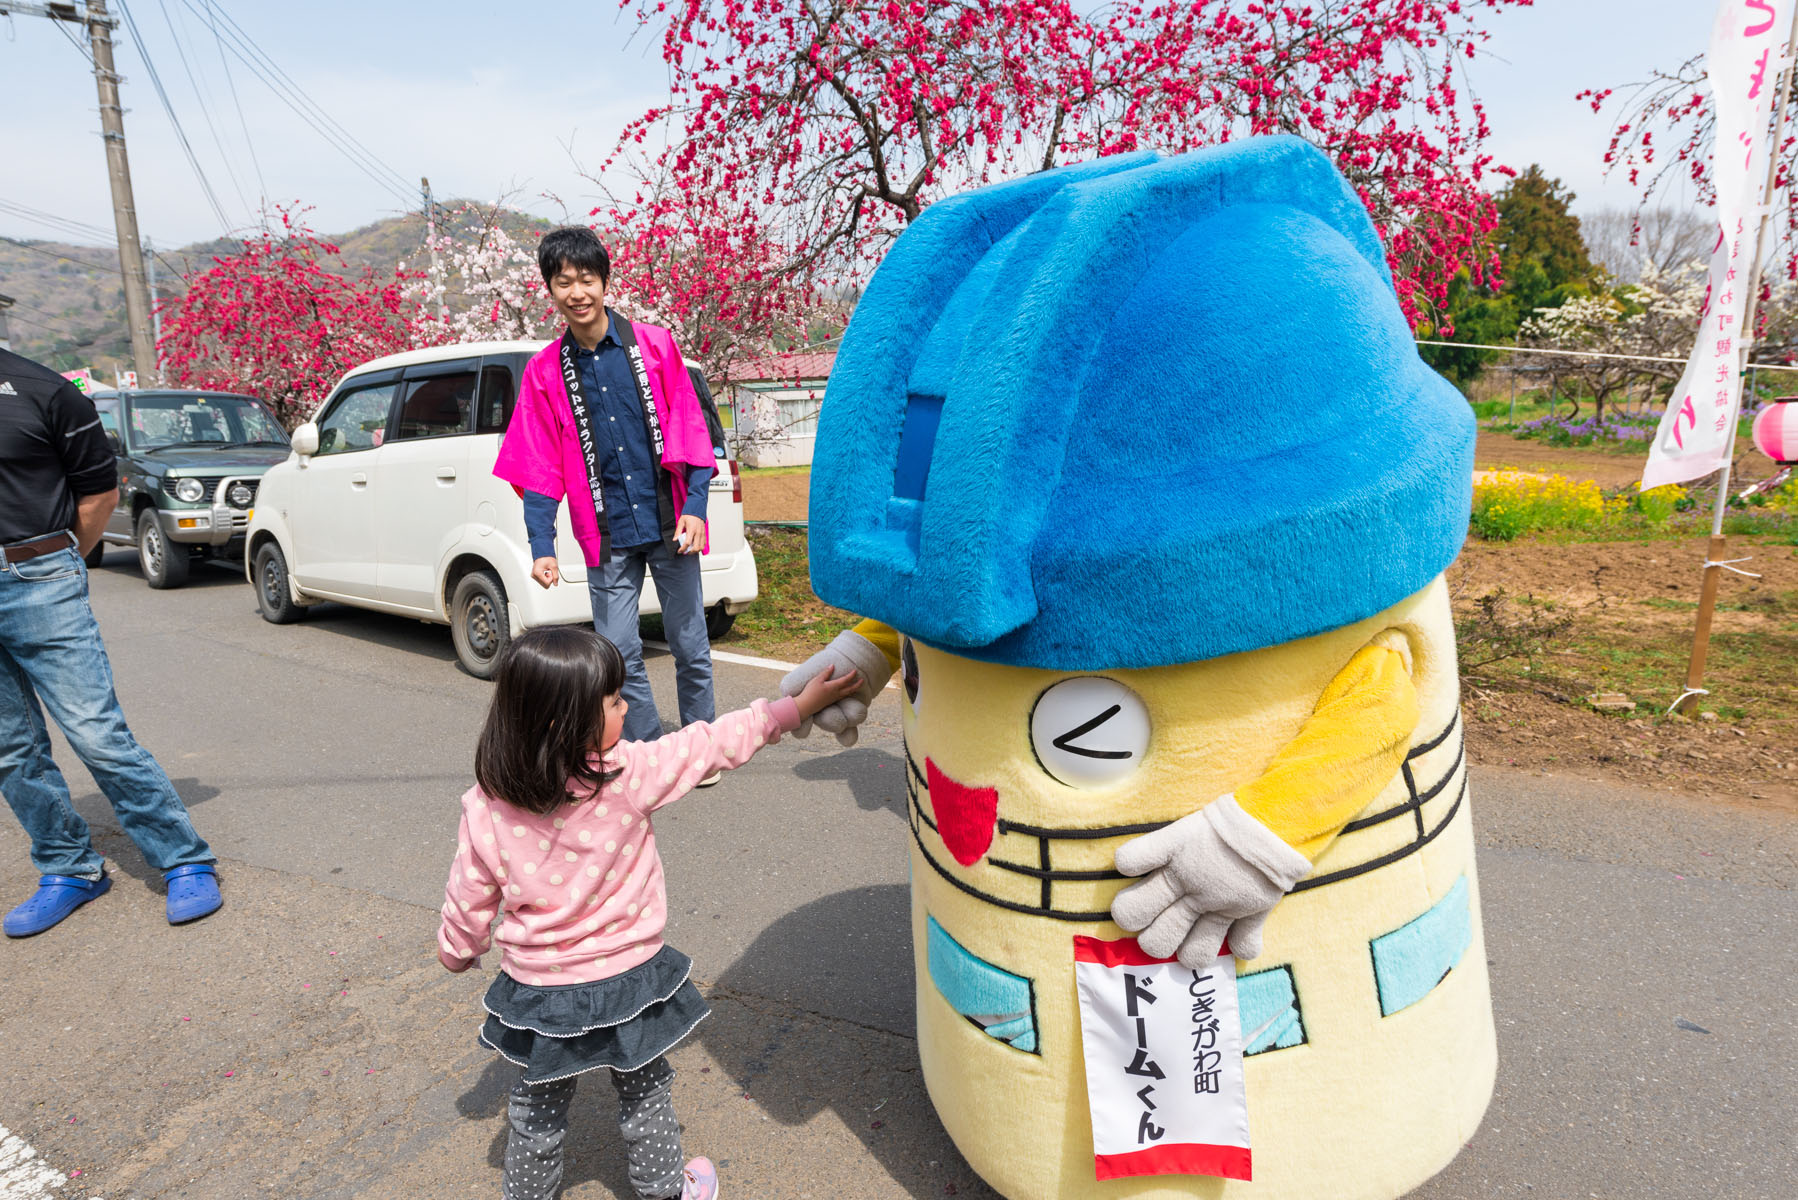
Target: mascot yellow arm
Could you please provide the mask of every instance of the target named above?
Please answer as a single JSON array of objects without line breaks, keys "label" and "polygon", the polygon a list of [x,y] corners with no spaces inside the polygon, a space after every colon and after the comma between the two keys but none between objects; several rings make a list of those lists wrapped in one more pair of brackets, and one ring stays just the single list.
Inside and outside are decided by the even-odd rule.
[{"label": "mascot yellow arm", "polygon": [[1257,779],[1234,792],[1239,805],[1314,863],[1342,829],[1390,782],[1404,760],[1420,715],[1417,694],[1403,654],[1380,644],[1363,647],[1326,687],[1311,717]]},{"label": "mascot yellow arm", "polygon": [[867,618],[852,628],[852,632],[866,639],[880,650],[887,660],[892,670],[897,671],[900,666],[899,634],[892,628],[872,618]]}]

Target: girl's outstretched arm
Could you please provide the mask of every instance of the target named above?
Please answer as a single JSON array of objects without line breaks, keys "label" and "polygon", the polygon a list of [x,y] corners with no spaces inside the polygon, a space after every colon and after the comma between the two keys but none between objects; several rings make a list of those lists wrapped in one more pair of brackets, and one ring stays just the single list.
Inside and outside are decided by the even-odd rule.
[{"label": "girl's outstretched arm", "polygon": [[748,761],[758,750],[796,728],[806,717],[854,692],[861,682],[854,671],[838,678],[828,669],[807,684],[798,696],[756,700],[750,707],[709,722],[696,722],[654,742],[617,744],[614,760],[622,775],[606,787],[624,796],[642,811],[649,812],[686,793],[715,771],[737,767]]},{"label": "girl's outstretched arm", "polygon": [[650,812],[688,792],[715,771],[742,766],[759,750],[797,727],[801,719],[797,703],[790,697],[771,701],[759,698],[748,708],[723,715],[710,722],[694,722],[653,742],[619,743],[613,761],[622,774],[606,789],[621,793],[641,811]]},{"label": "girl's outstretched arm", "polygon": [[458,834],[458,851],[449,874],[438,939],[438,956],[443,965],[452,972],[461,972],[478,963],[479,958],[491,945],[491,924],[501,902],[499,883],[488,866],[476,852],[470,811],[477,805],[484,809],[488,800],[476,787],[463,797],[463,814]]}]

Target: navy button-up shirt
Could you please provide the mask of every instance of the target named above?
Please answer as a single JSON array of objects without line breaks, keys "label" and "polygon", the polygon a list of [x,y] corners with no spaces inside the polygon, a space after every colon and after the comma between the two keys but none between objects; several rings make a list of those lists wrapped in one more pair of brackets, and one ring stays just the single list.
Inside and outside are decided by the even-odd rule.
[{"label": "navy button-up shirt", "polygon": [[[597,440],[596,450],[610,544],[621,549],[652,544],[661,541],[656,488],[666,486],[645,421],[643,405],[629,357],[617,335],[618,316],[610,313],[607,331],[593,351],[575,345],[575,356]],[[534,557],[553,556],[555,501],[532,503],[533,493],[527,493],[525,505],[527,530]],[[688,493],[681,514],[706,519],[709,482],[716,468],[687,466]]]},{"label": "navy button-up shirt", "polygon": [[592,352],[576,346],[575,356],[594,427],[609,532],[614,545],[624,549],[661,541],[656,490],[660,470],[645,423],[643,408],[629,358],[617,335],[615,315],[608,323],[607,332]]}]

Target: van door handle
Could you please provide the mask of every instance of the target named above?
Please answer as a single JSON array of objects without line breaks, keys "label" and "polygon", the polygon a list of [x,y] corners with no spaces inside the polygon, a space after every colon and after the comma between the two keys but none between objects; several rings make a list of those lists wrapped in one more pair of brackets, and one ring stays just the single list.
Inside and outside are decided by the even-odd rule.
[{"label": "van door handle", "polygon": [[353,488],[359,489],[367,487],[367,476],[363,473],[356,473],[350,477],[350,483]]},{"label": "van door handle", "polygon": [[457,473],[453,467],[439,467],[436,472],[436,479],[443,481],[452,481],[456,479]]}]

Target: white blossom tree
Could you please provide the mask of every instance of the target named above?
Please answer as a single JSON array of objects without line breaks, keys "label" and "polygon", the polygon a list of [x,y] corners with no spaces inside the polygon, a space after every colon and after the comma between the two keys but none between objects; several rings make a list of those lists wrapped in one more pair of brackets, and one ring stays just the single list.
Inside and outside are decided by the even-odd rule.
[{"label": "white blossom tree", "polygon": [[1651,399],[1677,382],[1697,331],[1708,275],[1707,263],[1697,259],[1669,270],[1646,262],[1636,283],[1570,298],[1558,307],[1540,308],[1520,325],[1517,339],[1519,347],[1582,352],[1593,357],[1574,357],[1561,354],[1522,355],[1523,363],[1550,372],[1554,378],[1579,384],[1568,419],[1579,414],[1580,393],[1593,397],[1593,422],[1603,422],[1606,403],[1643,389]]}]

